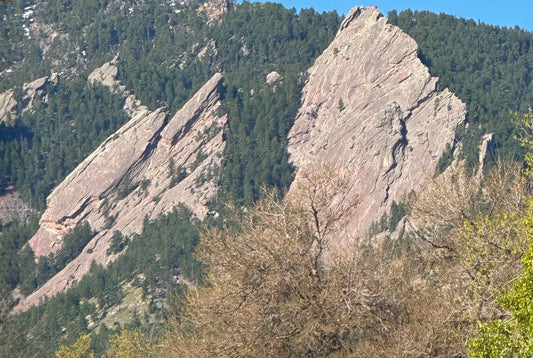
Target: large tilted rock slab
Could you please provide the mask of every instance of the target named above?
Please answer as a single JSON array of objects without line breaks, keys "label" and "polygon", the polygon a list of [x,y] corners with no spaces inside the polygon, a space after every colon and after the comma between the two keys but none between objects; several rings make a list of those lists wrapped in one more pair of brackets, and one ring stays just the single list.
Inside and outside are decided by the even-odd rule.
[{"label": "large tilted rock slab", "polygon": [[[455,129],[465,119],[465,105],[447,90],[436,91],[437,78],[431,77],[427,69],[417,57],[417,43],[397,27],[390,25],[376,7],[365,8],[356,7],[348,14],[333,42],[316,61],[309,71],[309,79],[303,91],[302,105],[289,136],[289,150],[292,160],[299,169],[315,166],[320,163],[331,163],[342,168],[349,173],[350,182],[348,193],[339,193],[339,199],[345,196],[347,201],[359,197],[359,204],[353,216],[341,234],[331,240],[337,245],[365,237],[372,222],[377,221],[390,207],[393,200],[399,201],[412,190],[416,191],[427,178],[434,173],[436,165],[447,144],[453,142]],[[294,182],[302,180],[300,170]]]},{"label": "large tilted rock slab", "polygon": [[[151,112],[145,109],[136,111],[136,115],[125,125],[103,143],[68,176],[47,198],[47,209],[42,217],[39,230],[29,243],[37,256],[47,255],[60,249],[63,237],[69,230],[82,221],[87,221],[98,233],[78,257],[38,290],[19,303],[14,312],[23,311],[36,304],[43,298],[64,290],[71,286],[87,273],[92,261],[105,264],[115,258],[106,254],[110,238],[115,230],[128,234],[141,232],[144,218],[154,219],[161,214],[169,211],[180,203],[189,206],[198,217],[203,218],[207,212],[207,202],[217,191],[210,172],[219,165],[225,144],[221,130],[217,133],[214,129],[223,127],[227,117],[216,114],[219,103],[219,86],[222,80],[222,74],[216,74],[169,121],[162,110]],[[178,168],[186,172],[186,176],[180,178]]]}]

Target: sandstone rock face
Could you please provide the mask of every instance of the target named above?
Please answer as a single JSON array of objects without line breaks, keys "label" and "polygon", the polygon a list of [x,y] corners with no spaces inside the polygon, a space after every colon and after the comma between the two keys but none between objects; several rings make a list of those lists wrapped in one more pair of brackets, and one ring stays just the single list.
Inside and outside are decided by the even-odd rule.
[{"label": "sandstone rock face", "polygon": [[205,12],[208,18],[208,24],[210,23],[219,21],[222,15],[227,12],[231,10],[233,5],[231,1],[225,0],[212,0],[201,3],[197,10],[200,12]]},{"label": "sandstone rock face", "polygon": [[162,109],[151,112],[144,108],[137,110],[135,116],[119,130],[108,138],[55,189],[47,199],[47,209],[40,220],[40,229],[30,241],[31,246],[37,256],[46,255],[57,251],[61,247],[63,235],[81,221],[87,221],[97,234],[79,256],[42,287],[19,303],[14,312],[23,311],[36,304],[43,298],[64,290],[71,286],[87,273],[93,260],[99,264],[109,262],[115,258],[106,254],[113,231],[118,230],[125,234],[140,233],[144,218],[154,219],[162,213],[167,212],[180,203],[189,206],[198,217],[203,218],[207,212],[206,202],[217,192],[212,173],[219,167],[225,143],[221,132],[227,118],[217,116],[217,109],[220,103],[218,89],[222,79],[222,74],[215,74],[169,121]]},{"label": "sandstone rock face", "polygon": [[[298,168],[311,167],[328,161],[349,171],[350,183],[348,193],[339,193],[339,199],[359,197],[359,204],[353,217],[340,238],[332,238],[335,246],[365,237],[372,222],[378,220],[390,207],[393,201],[399,201],[412,190],[417,191],[428,176],[433,174],[437,163],[447,143],[452,143],[456,126],[464,120],[466,112],[464,104],[446,89],[440,92],[436,90],[437,78],[431,77],[427,69],[417,57],[417,45],[414,40],[387,21],[375,7],[366,8],[356,7],[346,17],[335,39],[318,59],[309,71],[309,79],[303,91],[302,105],[289,136],[289,149],[291,159]],[[300,180],[301,175],[297,173],[295,183]]]}]

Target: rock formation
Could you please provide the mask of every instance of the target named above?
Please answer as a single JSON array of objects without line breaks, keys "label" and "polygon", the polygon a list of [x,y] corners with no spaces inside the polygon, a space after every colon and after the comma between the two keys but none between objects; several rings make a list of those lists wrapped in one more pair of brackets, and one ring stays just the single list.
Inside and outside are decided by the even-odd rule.
[{"label": "rock formation", "polygon": [[[46,102],[49,86],[53,86],[58,85],[59,77],[56,73],[49,77],[43,77],[28,83],[23,84],[21,103],[19,104],[15,98],[15,91],[10,89],[0,94],[0,123],[5,123],[5,125],[13,125],[15,119],[19,111],[23,112],[31,110],[38,101]],[[0,224],[6,224],[12,221],[25,221],[29,215],[36,213],[28,205],[22,201],[18,193],[8,190],[8,192],[0,196]]]},{"label": "rock formation", "polygon": [[282,77],[278,72],[274,71],[273,71],[266,75],[266,81],[269,85],[270,84],[274,83],[282,79]]},{"label": "rock formation", "polygon": [[[390,207],[393,201],[401,201],[410,191],[418,189],[427,177],[434,174],[436,165],[447,143],[452,143],[456,127],[465,119],[465,105],[447,90],[437,91],[436,86],[437,78],[431,77],[427,69],[417,57],[417,43],[397,27],[390,25],[376,7],[365,8],[356,7],[345,18],[335,39],[317,60],[309,71],[309,79],[303,91],[302,105],[289,136],[289,151],[296,168],[312,167],[319,163],[330,162],[349,171],[350,183],[348,193],[339,193],[339,199],[359,197],[359,203],[354,216],[339,238],[332,238],[336,245],[346,244],[346,240],[356,240],[365,237],[372,222],[378,220]],[[297,173],[295,182],[301,181],[301,174]]]},{"label": "rock formation", "polygon": [[231,10],[233,6],[233,2],[226,0],[210,0],[212,1],[201,2],[198,8],[198,12],[205,12],[208,19],[208,24],[210,23],[219,21],[223,14]]},{"label": "rock formation", "polygon": [[131,94],[121,82],[117,80],[118,68],[115,66],[119,56],[118,55],[110,62],[105,63],[100,67],[95,69],[88,77],[88,81],[91,83],[99,83],[110,88],[110,90],[121,95],[126,99],[123,109],[130,117],[134,117],[139,113],[147,110],[147,106],[142,106],[140,100],[136,99],[135,95]]},{"label": "rock formation", "polygon": [[[215,74],[169,121],[161,109],[151,112],[144,108],[137,109],[133,118],[119,130],[108,138],[63,181],[47,198],[47,209],[40,220],[40,229],[30,241],[31,246],[37,256],[47,255],[60,249],[63,236],[78,223],[86,220],[97,234],[78,257],[71,262],[59,273],[38,290],[20,302],[13,312],[23,311],[36,304],[43,298],[64,290],[71,286],[87,273],[92,261],[105,264],[115,257],[105,255],[112,235],[116,229],[127,235],[141,232],[144,218],[154,219],[161,214],[169,211],[181,202],[189,206],[198,217],[203,218],[207,212],[206,203],[216,192],[213,175],[219,165],[225,144],[221,130],[227,119],[216,114],[219,103],[219,85],[222,80],[222,74]],[[103,72],[113,74],[108,64]]]},{"label": "rock formation", "polygon": [[[295,182],[301,181],[301,169],[330,162],[349,172],[350,184],[346,192],[338,194],[336,202],[358,198],[359,204],[353,218],[333,242],[339,246],[365,236],[370,225],[388,211],[393,201],[400,201],[412,190],[418,190],[428,176],[433,174],[437,163],[447,144],[453,141],[456,127],[465,118],[465,106],[449,90],[437,91],[436,81],[418,58],[416,42],[398,28],[389,24],[375,7],[365,8],[356,7],[347,15],[335,39],[309,70],[309,79],[303,91],[301,107],[289,136],[289,153],[298,170]],[[36,255],[47,255],[60,249],[63,235],[81,221],[87,221],[98,233],[77,258],[45,285],[19,303],[14,312],[27,309],[43,298],[70,287],[88,271],[92,261],[105,264],[115,258],[106,254],[110,238],[116,229],[126,234],[141,232],[144,217],[153,219],[180,203],[187,204],[200,219],[207,214],[206,201],[217,192],[212,177],[220,163],[224,145],[222,130],[227,118],[218,116],[220,73],[213,76],[195,96],[169,121],[161,109],[150,112],[116,80],[117,68],[110,62],[91,74],[89,81],[98,81],[120,93],[126,98],[125,109],[133,118],[107,140],[69,175],[52,193],[47,200],[47,211],[42,215],[40,231],[29,241]]]},{"label": "rock formation", "polygon": [[0,123],[4,122],[11,125],[11,121],[16,115],[16,105],[17,103],[13,96],[14,94],[13,90],[9,90],[0,94]]},{"label": "rock formation", "polygon": [[[50,84],[56,85],[59,80],[58,74],[54,74],[50,77],[43,77],[23,85],[22,90],[23,93],[21,106],[22,112],[29,110],[32,108],[36,101],[42,101],[46,102],[47,88]],[[13,121],[17,114],[17,101],[15,98],[13,88],[0,94],[0,123],[3,122],[10,124],[12,119]]]}]

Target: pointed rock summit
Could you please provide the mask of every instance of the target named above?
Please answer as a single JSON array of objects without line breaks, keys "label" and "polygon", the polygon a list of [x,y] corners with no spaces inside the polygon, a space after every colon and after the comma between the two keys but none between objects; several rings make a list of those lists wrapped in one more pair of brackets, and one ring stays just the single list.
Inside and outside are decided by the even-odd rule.
[{"label": "pointed rock summit", "polygon": [[[437,78],[431,77],[428,70],[417,57],[417,43],[397,27],[389,24],[376,7],[356,7],[347,15],[335,39],[317,60],[309,71],[309,79],[303,91],[302,105],[289,136],[289,151],[293,162],[297,168],[313,167],[320,163],[331,163],[347,171],[351,182],[347,193],[338,193],[340,201],[358,198],[359,202],[353,218],[338,238],[331,238],[335,246],[365,238],[371,225],[389,210],[393,201],[401,201],[409,192],[418,190],[427,177],[434,174],[437,163],[447,144],[453,144],[456,126],[465,120],[465,105],[448,90],[440,91],[436,89]],[[301,180],[301,170],[296,175],[295,183]]]}]

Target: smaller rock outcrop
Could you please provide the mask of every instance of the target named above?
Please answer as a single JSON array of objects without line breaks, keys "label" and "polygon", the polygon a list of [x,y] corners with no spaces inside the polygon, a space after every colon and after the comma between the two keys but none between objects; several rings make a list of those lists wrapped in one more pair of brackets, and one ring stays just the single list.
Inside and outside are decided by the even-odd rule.
[{"label": "smaller rock outcrop", "polygon": [[93,84],[95,83],[99,83],[103,85],[111,88],[119,84],[116,78],[118,74],[118,69],[115,64],[116,58],[111,62],[106,62],[100,67],[95,69],[88,77],[88,81]]},{"label": "smaller rock outcrop", "polygon": [[216,41],[212,39],[213,40],[208,41],[206,45],[198,52],[197,56],[199,59],[203,59],[209,54],[211,54],[215,56],[219,53],[217,48]]},{"label": "smaller rock outcrop", "polygon": [[201,3],[198,8],[198,12],[205,12],[208,18],[208,24],[210,23],[219,21],[223,14],[227,12],[232,10],[234,2],[226,0],[209,0]]},{"label": "smaller rock outcrop", "polygon": [[4,122],[9,125],[12,121],[16,115],[16,107],[17,103],[13,96],[15,91],[9,90],[0,94],[0,123]]},{"label": "smaller rock outcrop", "polygon": [[[37,101],[46,102],[47,100],[47,89],[49,85],[57,85],[59,80],[58,74],[54,74],[50,77],[43,77],[28,83],[25,83],[22,88],[22,102],[19,107],[23,112],[32,109]],[[0,123],[4,122],[10,125],[12,120],[18,115],[17,110],[17,100],[15,99],[14,90],[11,89],[0,94]]]},{"label": "smaller rock outcrop", "polygon": [[[23,99],[24,105],[24,110],[28,110],[32,108],[36,100],[37,101],[46,101],[46,88],[51,82],[49,77],[43,77],[28,83],[23,84],[23,91],[24,95]],[[58,77],[54,74],[54,81],[57,81]]]},{"label": "smaller rock outcrop", "polygon": [[124,85],[117,79],[118,71],[118,67],[116,66],[119,56],[118,54],[111,62],[106,62],[100,67],[95,69],[88,77],[88,81],[93,84],[98,83],[108,87],[112,91],[126,98],[123,109],[131,117],[133,117],[139,113],[147,110],[147,107],[141,105],[141,100],[136,99],[135,95],[128,91]]},{"label": "smaller rock outcrop", "polygon": [[[47,208],[40,221],[40,229],[29,242],[36,256],[47,255],[61,249],[63,236],[80,222],[87,221],[97,233],[81,254],[42,287],[21,301],[14,311],[19,312],[39,303],[42,298],[51,296],[72,286],[87,273],[93,261],[99,264],[106,264],[115,258],[106,254],[111,236],[117,230],[127,235],[140,232],[145,218],[153,219],[182,203],[189,207],[198,217],[203,218],[207,212],[207,202],[216,194],[215,178],[225,145],[221,131],[226,121],[226,116],[220,116],[217,110],[220,104],[219,87],[223,78],[218,72],[169,120],[162,109],[151,112],[141,107],[137,108],[134,117],[115,133],[108,138],[65,179],[47,198]],[[92,76],[110,85],[116,86],[105,74],[113,75],[114,71],[110,65],[106,65],[98,76]]]},{"label": "smaller rock outcrop", "polygon": [[274,71],[273,71],[266,75],[266,81],[269,85],[270,84],[274,83],[282,79],[282,77],[278,72]]},{"label": "smaller rock outcrop", "polygon": [[491,143],[494,139],[494,133],[491,133],[483,135],[481,144],[480,145],[479,150],[478,163],[479,167],[477,171],[477,174],[481,180],[482,177],[489,152],[489,148]]}]

